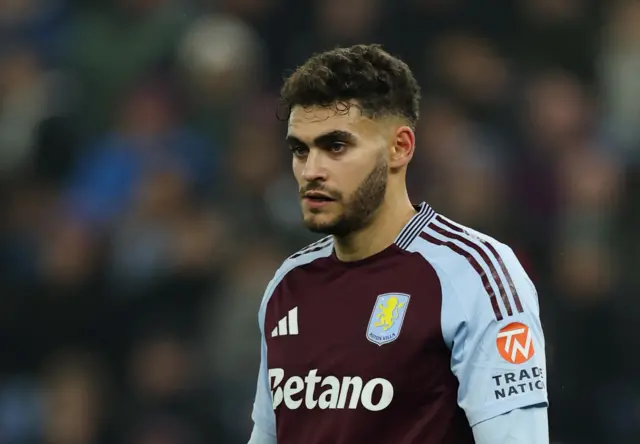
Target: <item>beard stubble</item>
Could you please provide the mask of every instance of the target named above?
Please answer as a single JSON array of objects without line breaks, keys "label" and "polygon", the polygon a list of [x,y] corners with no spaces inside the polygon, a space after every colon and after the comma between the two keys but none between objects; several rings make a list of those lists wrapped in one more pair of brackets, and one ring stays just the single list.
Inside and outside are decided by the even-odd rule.
[{"label": "beard stubble", "polygon": [[[312,232],[339,237],[344,237],[369,225],[383,202],[386,193],[388,178],[388,166],[385,158],[381,157],[370,173],[366,176],[347,202],[343,202],[343,212],[332,221],[320,223],[312,220],[305,220],[306,227]],[[321,185],[310,183],[304,191],[323,189]],[[342,200],[341,195],[335,195],[338,201]]]}]

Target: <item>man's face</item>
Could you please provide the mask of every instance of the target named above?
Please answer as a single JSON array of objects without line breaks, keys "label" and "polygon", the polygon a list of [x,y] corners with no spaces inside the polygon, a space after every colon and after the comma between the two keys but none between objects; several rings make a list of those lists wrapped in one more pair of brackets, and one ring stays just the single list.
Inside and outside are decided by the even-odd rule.
[{"label": "man's face", "polygon": [[384,200],[388,181],[387,144],[382,124],[362,116],[358,106],[351,106],[348,111],[333,107],[293,108],[289,120],[287,141],[293,154],[293,171],[299,186],[304,223],[311,231],[339,236],[345,236],[366,226]]}]

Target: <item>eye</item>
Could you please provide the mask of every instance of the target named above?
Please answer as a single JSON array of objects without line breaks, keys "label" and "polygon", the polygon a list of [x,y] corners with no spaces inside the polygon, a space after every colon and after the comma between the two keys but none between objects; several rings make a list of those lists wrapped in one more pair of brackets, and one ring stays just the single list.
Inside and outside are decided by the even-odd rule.
[{"label": "eye", "polygon": [[346,148],[346,144],[342,142],[336,141],[334,143],[333,141],[329,147],[329,148],[332,153],[339,153],[343,152]]},{"label": "eye", "polygon": [[293,155],[297,157],[301,157],[305,156],[308,152],[308,148],[302,145],[290,145],[289,148]]}]

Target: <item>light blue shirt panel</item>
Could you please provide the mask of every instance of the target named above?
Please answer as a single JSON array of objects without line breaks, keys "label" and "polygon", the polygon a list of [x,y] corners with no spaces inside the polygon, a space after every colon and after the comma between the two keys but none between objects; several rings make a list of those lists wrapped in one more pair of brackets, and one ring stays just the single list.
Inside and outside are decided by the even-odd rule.
[{"label": "light blue shirt panel", "polygon": [[473,433],[476,444],[549,444],[549,439],[548,416],[546,407],[535,407],[529,408],[515,409],[506,414],[497,416],[473,426]]},{"label": "light blue shirt panel", "polygon": [[267,305],[276,288],[288,273],[297,267],[305,265],[312,262],[317,259],[329,256],[333,250],[333,245],[330,241],[325,247],[317,251],[304,254],[292,259],[287,259],[277,271],[275,275],[266,288],[260,307],[258,315],[258,319],[261,336],[261,360],[257,382],[256,394],[252,414],[252,418],[254,422],[254,430],[259,429],[261,435],[267,435],[276,436],[276,425],[272,397],[268,372],[267,349],[265,330],[265,321]]},{"label": "light blue shirt panel", "polygon": [[[504,388],[504,374],[515,373],[520,377],[522,369],[530,375],[537,369],[546,377],[546,367],[544,338],[540,322],[537,295],[534,287],[512,250],[507,246],[477,232],[468,230],[485,241],[490,242],[500,255],[510,275],[524,309],[524,313],[517,313],[512,296],[506,285],[514,316],[508,316],[496,284],[489,269],[480,255],[461,242],[445,238],[434,231],[427,229],[430,236],[454,243],[473,256],[482,267],[491,282],[504,318],[501,322],[496,319],[488,294],[479,275],[466,258],[447,247],[436,245],[421,239],[415,241],[409,249],[423,255],[435,269],[441,282],[442,294],[441,324],[444,339],[451,352],[451,368],[459,382],[458,403],[465,412],[471,426],[518,408],[547,403],[546,380],[543,389],[527,390],[520,394],[515,394],[497,397],[495,390]],[[502,358],[498,351],[496,341],[499,330],[513,322],[520,322],[528,326],[532,335],[535,354],[529,361],[520,365],[513,364]],[[504,281],[500,265],[494,261],[494,266]],[[503,386],[496,387],[495,376]],[[493,257],[483,244],[488,257]]]},{"label": "light blue shirt panel", "polygon": [[248,444],[277,444],[277,437],[266,433],[259,429],[254,425]]}]

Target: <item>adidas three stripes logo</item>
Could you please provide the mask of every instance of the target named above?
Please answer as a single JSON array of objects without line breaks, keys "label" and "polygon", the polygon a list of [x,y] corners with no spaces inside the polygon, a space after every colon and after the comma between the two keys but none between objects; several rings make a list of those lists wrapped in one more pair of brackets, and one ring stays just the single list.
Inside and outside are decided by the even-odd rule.
[{"label": "adidas three stripes logo", "polygon": [[296,307],[291,309],[286,316],[279,320],[278,324],[272,331],[271,336],[274,337],[292,335],[298,335],[298,308]]}]

